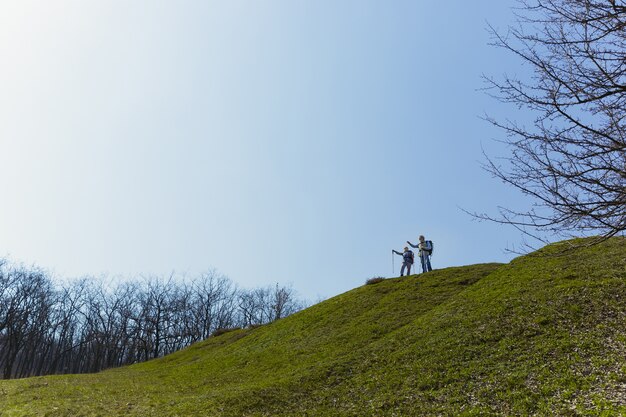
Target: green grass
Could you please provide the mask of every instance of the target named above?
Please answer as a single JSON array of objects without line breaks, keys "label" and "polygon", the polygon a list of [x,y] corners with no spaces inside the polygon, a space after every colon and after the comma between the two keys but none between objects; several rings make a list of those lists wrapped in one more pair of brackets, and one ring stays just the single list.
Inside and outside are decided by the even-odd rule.
[{"label": "green grass", "polygon": [[578,249],[556,257],[567,243],[553,244],[536,253],[516,259],[509,264],[484,264],[438,270],[427,274],[386,280],[372,285],[364,285],[267,326],[228,332],[161,359],[90,375],[53,376],[0,382],[0,416],[186,416],[190,415],[241,416],[388,416],[441,415],[446,416],[525,415],[626,415],[626,239],[616,237],[598,246]]}]

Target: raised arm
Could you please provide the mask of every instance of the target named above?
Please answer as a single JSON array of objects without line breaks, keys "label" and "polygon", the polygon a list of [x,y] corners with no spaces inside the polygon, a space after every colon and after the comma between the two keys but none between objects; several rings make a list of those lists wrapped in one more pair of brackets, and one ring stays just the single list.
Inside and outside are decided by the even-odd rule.
[{"label": "raised arm", "polygon": [[416,248],[420,247],[419,246],[419,244],[417,245],[413,245],[411,242],[407,241],[407,245],[408,243],[411,247]]},{"label": "raised arm", "polygon": [[400,256],[404,255],[402,253],[395,250],[392,250],[392,253],[394,253],[398,255],[402,255]]}]

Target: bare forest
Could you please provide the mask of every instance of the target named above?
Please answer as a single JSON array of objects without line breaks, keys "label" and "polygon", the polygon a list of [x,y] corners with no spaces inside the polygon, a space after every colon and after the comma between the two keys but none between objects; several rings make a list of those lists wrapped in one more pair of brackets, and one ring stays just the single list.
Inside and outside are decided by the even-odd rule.
[{"label": "bare forest", "polygon": [[14,265],[0,258],[0,369],[4,379],[51,374],[96,372],[108,368],[136,363],[169,354],[227,329],[240,328],[266,324],[291,314],[304,307],[304,303],[296,298],[292,287],[276,285],[248,290],[239,288],[226,277],[211,271],[191,279],[171,278],[144,278],[131,281],[108,283],[101,279],[85,278],[59,284],[44,270]]}]

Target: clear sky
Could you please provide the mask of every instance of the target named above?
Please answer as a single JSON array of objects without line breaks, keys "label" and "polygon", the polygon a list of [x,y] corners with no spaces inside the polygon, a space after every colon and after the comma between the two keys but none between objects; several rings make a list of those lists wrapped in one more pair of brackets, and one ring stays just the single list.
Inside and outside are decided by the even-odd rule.
[{"label": "clear sky", "polygon": [[494,212],[499,204],[516,204],[522,198],[481,170],[482,149],[499,152],[493,139],[502,134],[479,118],[484,113],[515,118],[516,114],[482,92],[481,75],[516,71],[519,65],[513,57],[488,45],[487,22],[502,28],[513,22],[512,1],[374,1],[364,0],[166,1],[0,0],[0,254],[16,261],[43,266],[62,278],[107,274],[118,278],[176,273],[196,274],[214,267],[243,287],[291,283],[301,296],[313,300],[344,292],[375,276],[392,276],[390,251],[423,234],[435,242],[434,268],[511,259],[504,249],[522,240],[514,229],[475,221],[459,209]]}]

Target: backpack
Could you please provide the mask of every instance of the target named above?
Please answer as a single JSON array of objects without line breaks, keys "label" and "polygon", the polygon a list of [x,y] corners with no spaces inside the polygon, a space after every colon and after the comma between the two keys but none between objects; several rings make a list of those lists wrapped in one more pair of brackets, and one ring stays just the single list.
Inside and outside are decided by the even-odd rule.
[{"label": "backpack", "polygon": [[[414,255],[413,251],[409,250],[410,251],[406,252],[408,256],[407,257],[410,261],[412,264],[414,261]],[[403,258],[405,258],[404,255]]]},{"label": "backpack", "polygon": [[434,246],[432,241],[430,240],[426,240],[425,243],[430,246],[430,250],[425,250],[427,251],[429,256],[433,256],[432,255],[434,251]]}]

